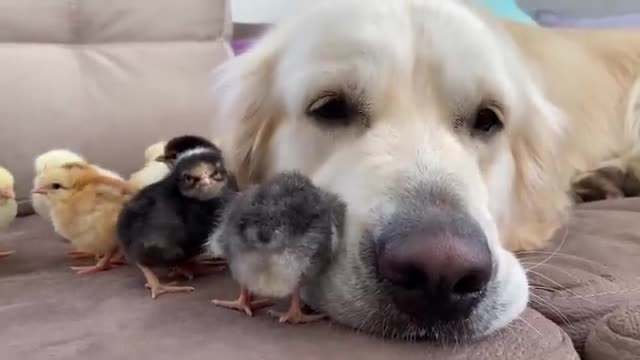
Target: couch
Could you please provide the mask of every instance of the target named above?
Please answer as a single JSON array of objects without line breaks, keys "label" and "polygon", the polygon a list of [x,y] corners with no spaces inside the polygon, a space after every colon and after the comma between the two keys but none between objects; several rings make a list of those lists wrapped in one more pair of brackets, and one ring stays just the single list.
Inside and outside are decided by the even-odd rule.
[{"label": "couch", "polygon": [[640,359],[640,208],[640,198],[583,204],[574,211],[571,222],[554,237],[547,250],[519,255],[530,270],[532,289],[531,307],[513,325],[482,341],[450,347],[377,338],[340,326],[338,319],[300,326],[281,325],[268,316],[259,314],[252,318],[210,305],[210,298],[235,296],[238,287],[224,273],[197,278],[193,282],[196,292],[151,299],[139,272],[129,266],[90,276],[79,276],[68,270],[72,262],[64,255],[70,246],[55,234],[50,225],[32,213],[29,203],[34,157],[44,151],[62,146],[79,152],[95,163],[126,175],[142,166],[144,148],[151,143],[181,133],[211,134],[211,108],[207,98],[209,72],[232,55],[229,45],[232,33],[230,8],[225,0],[13,0],[0,1],[0,163],[15,174],[21,215],[0,238],[0,248],[17,250],[13,256],[0,260],[0,339],[2,359],[174,359],[391,359],[530,359],[551,360],[570,359],[607,360]]}]

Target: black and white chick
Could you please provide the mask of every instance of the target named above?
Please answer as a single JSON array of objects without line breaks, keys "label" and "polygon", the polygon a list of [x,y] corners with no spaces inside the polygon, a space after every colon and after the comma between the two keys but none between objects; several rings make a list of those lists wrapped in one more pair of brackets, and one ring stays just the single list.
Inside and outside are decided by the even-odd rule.
[{"label": "black and white chick", "polygon": [[203,137],[195,135],[181,135],[171,139],[164,145],[164,153],[155,160],[165,162],[168,166],[173,167],[178,157],[188,151],[201,148],[210,149],[213,151],[221,153],[221,150],[211,141]]},{"label": "black and white chick", "polygon": [[194,259],[203,253],[204,246],[208,238],[218,225],[225,207],[237,193],[237,187],[229,183],[230,176],[225,167],[221,152],[204,147],[188,151],[177,158],[176,165],[165,178],[142,189],[124,208],[118,217],[117,228],[118,236],[123,250],[129,262],[138,266],[144,275],[153,299],[164,293],[193,291],[194,287],[168,285],[161,283],[151,268],[157,267],[176,268],[188,274],[190,265],[194,265]]},{"label": "black and white chick", "polygon": [[[187,134],[175,137],[166,142],[163,155],[160,156],[155,160],[163,162],[170,168],[174,167],[176,162],[179,157],[188,152],[199,149],[206,149],[219,154],[222,158],[222,151],[215,143],[201,136]],[[238,184],[236,178],[231,172],[227,172],[228,177],[227,181],[230,188],[238,189]]]},{"label": "black and white chick", "polygon": [[[241,285],[239,298],[231,301],[213,300],[216,305],[244,312],[251,317],[253,311],[272,305],[271,299],[289,297],[289,309],[284,313],[269,311],[271,315],[278,316],[281,323],[304,323],[322,319],[324,315],[306,315],[301,310],[300,289],[306,282],[319,276],[331,262],[334,245],[342,235],[346,204],[334,194],[321,189],[313,184],[311,180],[296,171],[280,173],[262,184],[252,186],[240,193],[227,208],[221,225],[212,236],[207,245],[212,254],[219,253],[227,260],[232,277]],[[252,300],[253,294],[268,298],[261,300]]]}]

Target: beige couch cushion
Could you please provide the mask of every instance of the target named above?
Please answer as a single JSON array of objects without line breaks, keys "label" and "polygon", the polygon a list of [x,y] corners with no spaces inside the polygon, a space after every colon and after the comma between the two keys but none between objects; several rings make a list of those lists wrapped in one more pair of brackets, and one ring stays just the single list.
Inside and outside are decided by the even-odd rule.
[{"label": "beige couch cushion", "polygon": [[33,176],[33,159],[39,154],[50,149],[63,147],[79,152],[93,162],[126,175],[142,166],[144,147],[155,141],[185,132],[208,134],[212,111],[208,96],[208,78],[212,69],[231,55],[229,43],[231,28],[229,5],[226,0],[17,0],[13,1],[3,0],[0,4],[0,108],[0,163],[15,174],[18,199],[24,204],[28,198]]}]

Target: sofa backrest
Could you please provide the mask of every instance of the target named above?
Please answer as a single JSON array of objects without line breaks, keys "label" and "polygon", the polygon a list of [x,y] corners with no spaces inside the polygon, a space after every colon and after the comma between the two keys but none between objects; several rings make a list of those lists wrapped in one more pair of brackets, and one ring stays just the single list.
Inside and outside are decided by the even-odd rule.
[{"label": "sofa backrest", "polygon": [[210,134],[212,105],[209,99],[209,76],[213,68],[230,57],[232,53],[229,44],[231,32],[230,8],[227,0],[14,0],[0,2],[0,164],[10,170],[16,178],[16,190],[22,212],[28,211],[29,195],[34,175],[33,162],[37,155],[55,148],[65,148],[78,152],[90,161],[126,176],[142,166],[144,149],[152,143],[183,133]]}]

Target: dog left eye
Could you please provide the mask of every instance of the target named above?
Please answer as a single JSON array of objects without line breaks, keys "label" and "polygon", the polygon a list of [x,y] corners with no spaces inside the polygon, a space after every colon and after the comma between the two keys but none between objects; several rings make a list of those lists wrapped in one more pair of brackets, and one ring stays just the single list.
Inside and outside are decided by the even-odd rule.
[{"label": "dog left eye", "polygon": [[478,109],[473,120],[472,126],[474,134],[485,136],[490,136],[501,130],[504,126],[499,113],[497,109],[488,106],[486,107],[482,107]]},{"label": "dog left eye", "polygon": [[349,124],[352,119],[359,114],[358,107],[349,100],[345,95],[337,93],[331,93],[322,96],[311,103],[306,112],[311,116],[329,125],[340,125],[344,126]]}]

